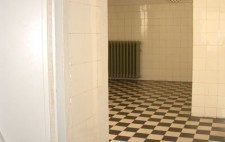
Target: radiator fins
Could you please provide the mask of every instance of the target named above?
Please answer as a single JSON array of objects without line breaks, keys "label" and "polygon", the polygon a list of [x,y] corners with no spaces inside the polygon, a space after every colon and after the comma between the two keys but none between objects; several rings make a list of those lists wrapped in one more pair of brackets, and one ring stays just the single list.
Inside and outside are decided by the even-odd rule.
[{"label": "radiator fins", "polygon": [[131,79],[140,78],[140,42],[138,41],[109,41],[109,65],[109,78],[115,79],[118,78],[129,78]]}]

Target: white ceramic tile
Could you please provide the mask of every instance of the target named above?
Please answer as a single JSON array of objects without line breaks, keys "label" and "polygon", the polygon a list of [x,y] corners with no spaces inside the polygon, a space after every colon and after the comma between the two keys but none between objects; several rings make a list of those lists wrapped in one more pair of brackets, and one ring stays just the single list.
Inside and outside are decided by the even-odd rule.
[{"label": "white ceramic tile", "polygon": [[68,137],[72,137],[70,139],[71,142],[76,141],[82,142],[86,142],[88,141],[87,132],[88,131],[87,122],[83,122],[71,128],[72,131],[70,136]]},{"label": "white ceramic tile", "polygon": [[216,118],[217,114],[217,110],[216,107],[214,108],[205,107],[205,112],[204,116],[207,117],[209,117]]},{"label": "white ceramic tile", "polygon": [[212,0],[214,1],[210,0],[206,0],[207,4],[207,8],[219,8],[220,6],[220,1],[222,0]]},{"label": "white ceramic tile", "polygon": [[[65,74],[66,96],[67,124],[68,142],[72,142],[76,141],[83,142],[104,142],[108,140],[108,132],[106,129],[108,125],[108,76],[107,69],[108,47],[107,49],[108,42],[107,1],[105,0],[67,0],[64,5],[65,13],[64,17],[65,31],[64,39],[65,43]],[[122,15],[116,15],[119,17],[113,17],[111,14],[111,18],[114,18],[120,22],[109,24],[114,28],[121,27],[123,24]],[[118,34],[116,31],[112,37]]]},{"label": "white ceramic tile", "polygon": [[205,96],[205,106],[210,107],[216,108],[218,103],[218,97],[216,96]]},{"label": "white ceramic tile", "polygon": [[[194,19],[195,20],[203,20],[207,18],[206,9],[207,8],[203,9],[205,8],[200,8],[196,7],[195,9],[194,7],[194,13],[195,13],[193,17]],[[194,22],[195,22],[196,21],[194,21]]]},{"label": "white ceramic tile", "polygon": [[214,96],[218,95],[218,84],[210,83],[211,84],[206,84],[207,88],[207,90],[208,90],[206,95]]},{"label": "white ceramic tile", "polygon": [[217,33],[208,33],[206,34],[207,40],[206,41],[208,46],[214,46],[219,45],[219,36],[221,36]]},{"label": "white ceramic tile", "polygon": [[93,89],[97,87],[97,62],[92,63],[91,61],[91,63],[87,63],[78,65],[74,65],[71,70],[71,82],[70,80],[71,85],[70,87],[72,91],[73,90],[71,95],[79,95],[80,93],[84,93],[85,91]]},{"label": "white ceramic tile", "polygon": [[220,70],[218,73],[218,83],[221,84],[225,84],[225,75],[224,70]]},{"label": "white ceramic tile", "polygon": [[[96,28],[97,12],[97,8],[94,6],[83,4],[72,2],[70,2],[68,8],[68,22],[67,20],[68,31],[71,33],[95,33],[97,29]],[[74,26],[75,25],[77,26]]]},{"label": "white ceramic tile", "polygon": [[194,116],[203,117],[205,114],[205,108],[203,107],[198,107],[192,106],[192,115]]},{"label": "white ceramic tile", "polygon": [[205,96],[203,95],[193,95],[192,98],[193,102],[192,100],[192,106],[197,107],[204,107],[205,105]]},{"label": "white ceramic tile", "polygon": [[204,45],[205,46],[206,45],[207,37],[206,33],[200,32],[194,32],[193,36],[194,38],[194,39],[193,41],[194,45],[199,46],[203,46]]},{"label": "white ceramic tile", "polygon": [[217,111],[217,118],[225,118],[225,109],[222,109],[218,108]]},{"label": "white ceramic tile", "polygon": [[194,94],[197,95],[206,95],[207,92],[208,94],[207,90],[208,92],[207,87],[204,83],[193,83],[192,91],[194,96]]},{"label": "white ceramic tile", "polygon": [[[71,63],[74,64],[79,64],[93,61],[97,60],[97,53],[96,55],[97,49],[97,39],[96,35],[90,34],[70,34],[68,40],[68,46],[70,50],[71,59]],[[85,42],[88,41],[90,42]],[[85,53],[85,57],[84,55]]]},{"label": "white ceramic tile", "polygon": [[225,84],[219,84],[218,87],[218,95],[221,96],[225,96]]},{"label": "white ceramic tile", "polygon": [[98,115],[97,117],[96,115],[88,119],[87,123],[88,131],[87,130],[88,136],[89,134],[88,140],[87,142],[101,141],[98,139],[100,138],[99,135],[98,124],[99,126],[98,119]]},{"label": "white ceramic tile", "polygon": [[193,3],[194,7],[205,8],[206,8],[207,2],[207,0],[194,0]]},{"label": "white ceramic tile", "polygon": [[206,79],[205,77],[205,83],[207,83],[216,84],[218,81],[218,71],[216,70],[207,70],[206,69],[205,74],[207,77]]},{"label": "white ceramic tile", "polygon": [[207,20],[207,31],[205,31],[210,33],[213,32],[219,32],[219,21],[217,20]]},{"label": "white ceramic tile", "polygon": [[204,83],[206,79],[205,76],[206,74],[204,70],[195,70],[195,68],[192,70],[194,70],[193,73],[193,82],[200,83]]},{"label": "white ceramic tile", "polygon": [[[194,58],[193,67],[196,71],[198,70],[203,71],[201,70],[205,70],[206,66],[206,60],[203,58],[196,58],[195,60]],[[197,53],[196,52],[196,54],[197,54]]]},{"label": "white ceramic tile", "polygon": [[[95,89],[86,92],[78,96],[75,96],[71,98],[72,102],[71,106],[72,112],[72,125],[75,126],[84,121],[85,121],[91,117],[97,114],[97,89]],[[81,106],[83,107],[80,107]]]},{"label": "white ceramic tile", "polygon": [[221,7],[225,5],[221,5],[220,14],[220,18],[221,20],[225,20],[225,9]]},{"label": "white ceramic tile", "polygon": [[[203,99],[205,100],[205,105],[198,108],[193,108],[194,115],[198,116],[197,112],[201,109],[204,110],[203,116],[208,117],[224,117],[224,96],[225,92],[224,87],[225,89],[224,83],[225,79],[224,72],[224,68],[225,66],[224,61],[225,54],[223,46],[224,44],[224,38],[225,34],[224,32],[225,28],[222,26],[224,22],[223,18],[224,18],[224,2],[223,0],[217,0],[213,1],[209,0],[200,0],[198,1],[194,1],[194,57],[193,64],[194,64],[193,68],[194,72],[193,81],[194,81],[193,86],[193,93],[199,94],[203,92],[202,86],[206,86],[205,95]],[[193,102],[198,102],[198,98],[193,98]],[[205,70],[200,64],[205,63]],[[202,82],[200,87],[199,82]]]},{"label": "white ceramic tile", "polygon": [[225,109],[225,102],[224,104],[225,100],[225,96],[218,96],[218,106],[216,107]]}]

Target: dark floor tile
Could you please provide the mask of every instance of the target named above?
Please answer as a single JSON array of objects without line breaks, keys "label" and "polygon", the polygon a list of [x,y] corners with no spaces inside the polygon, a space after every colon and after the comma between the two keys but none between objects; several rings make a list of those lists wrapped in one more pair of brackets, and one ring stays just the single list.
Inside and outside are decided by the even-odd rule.
[{"label": "dark floor tile", "polygon": [[136,113],[140,114],[144,112],[143,111],[135,110],[133,111],[132,112],[132,113]]},{"label": "dark floor tile", "polygon": [[185,124],[187,122],[185,121],[176,120],[172,123],[179,124]]},{"label": "dark floor tile", "polygon": [[162,142],[159,140],[147,139],[143,142]]},{"label": "dark floor tile", "polygon": [[126,127],[131,124],[129,123],[122,123],[120,122],[115,125],[117,126],[124,126]]},{"label": "dark floor tile", "polygon": [[176,117],[170,116],[164,116],[164,120],[165,119],[175,120]]},{"label": "dark floor tile", "polygon": [[160,122],[158,125],[158,126],[162,126],[169,127],[171,126],[171,123],[164,123]]},{"label": "dark floor tile", "polygon": [[179,112],[178,116],[180,117],[184,117],[189,118],[191,114],[192,113],[186,114],[180,114]]},{"label": "dark floor tile", "polygon": [[133,137],[143,138],[147,138],[149,135],[148,134],[136,133]]},{"label": "dark floor tile", "polygon": [[197,130],[196,134],[201,134],[210,135],[210,131],[202,130]]},{"label": "dark floor tile", "polygon": [[[225,132],[225,128],[217,127],[212,127],[212,131],[214,131]],[[224,124],[225,124],[225,123],[224,122]]]},{"label": "dark floor tile", "polygon": [[120,112],[119,112],[118,115],[124,115],[126,116],[130,113]]},{"label": "dark floor tile", "polygon": [[165,115],[166,113],[161,112],[157,112],[153,115]]},{"label": "dark floor tile", "polygon": [[221,123],[225,124],[225,119],[215,119],[214,118],[213,123]]},{"label": "dark floor tile", "polygon": [[151,134],[162,135],[163,135],[167,132],[166,131],[154,130],[153,130]]},{"label": "dark floor tile", "polygon": [[190,116],[189,121],[192,121],[199,122],[201,118],[197,117],[191,117]]},{"label": "dark floor tile", "polygon": [[122,119],[118,118],[112,118],[112,116],[109,120],[109,121],[113,121],[118,122]]},{"label": "dark floor tile", "polygon": [[139,124],[143,124],[147,122],[145,121],[135,120],[131,123]]},{"label": "dark floor tile", "polygon": [[182,133],[181,132],[180,137],[190,138],[194,138],[194,134],[186,133]]},{"label": "dark floor tile", "polygon": [[114,138],[114,140],[125,141],[126,142],[131,138],[129,137],[122,136],[118,136]]},{"label": "dark floor tile", "polygon": [[140,129],[136,128],[132,128],[128,127],[123,131],[134,132],[136,132]]},{"label": "dark floor tile", "polygon": [[180,128],[174,128],[170,127],[168,131],[175,132],[181,132],[183,130]]},{"label": "dark floor tile", "polygon": [[185,128],[192,129],[197,129],[198,127],[199,126],[191,125],[185,125]]},{"label": "dark floor tile", "polygon": [[144,125],[140,128],[152,130],[157,126],[145,125]]},{"label": "dark floor tile", "polygon": [[210,138],[208,138],[212,141],[223,142],[225,142],[225,135],[224,137],[216,136],[210,136]]},{"label": "dark floor tile", "polygon": [[194,139],[193,142],[209,142],[209,140],[204,140],[198,139]]},{"label": "dark floor tile", "polygon": [[121,133],[121,131],[117,130],[109,130],[109,134],[117,135]]},{"label": "dark floor tile", "polygon": [[163,139],[164,141],[168,141],[175,142],[177,141],[178,137],[166,136],[164,136]]},{"label": "dark floor tile", "polygon": [[152,116],[148,114],[141,114],[140,117],[145,117],[150,118]]},{"label": "dark floor tile", "polygon": [[212,126],[212,123],[201,122],[200,121],[199,126]]},{"label": "dark floor tile", "polygon": [[126,116],[125,119],[130,119],[134,120],[138,117],[132,116]]},{"label": "dark floor tile", "polygon": [[159,122],[161,121],[161,119],[155,118],[151,118],[147,121]]}]

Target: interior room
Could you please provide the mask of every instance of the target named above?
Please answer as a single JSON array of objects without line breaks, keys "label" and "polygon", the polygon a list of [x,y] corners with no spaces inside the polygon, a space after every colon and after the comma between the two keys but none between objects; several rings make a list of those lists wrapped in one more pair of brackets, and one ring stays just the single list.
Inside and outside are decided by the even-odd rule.
[{"label": "interior room", "polygon": [[225,0],[0,0],[0,119],[0,142],[132,142],[225,142],[225,23]]},{"label": "interior room", "polygon": [[[211,96],[205,100],[197,96],[193,96],[197,90],[192,90],[192,86],[196,89],[197,81],[194,75],[193,79],[193,64],[195,69],[201,64],[199,58],[192,57],[202,51],[196,51],[193,55],[194,35],[193,28],[195,17],[193,17],[193,0],[108,0],[108,20],[109,58],[109,123],[110,127],[109,138],[111,142],[121,141],[140,142],[167,141],[189,142],[198,141],[225,141],[224,136],[220,137],[214,137],[211,131],[214,124],[220,122],[215,119],[195,117],[200,115],[195,106],[204,105],[204,103],[208,103],[216,105],[217,97]],[[204,109],[205,117],[214,117],[216,110],[209,112],[211,108]],[[199,26],[199,30],[204,28]]]}]

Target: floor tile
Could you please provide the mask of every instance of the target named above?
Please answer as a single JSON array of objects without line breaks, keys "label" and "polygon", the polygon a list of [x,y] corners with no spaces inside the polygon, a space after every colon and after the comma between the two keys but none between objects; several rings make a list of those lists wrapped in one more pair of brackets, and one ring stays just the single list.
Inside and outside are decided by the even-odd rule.
[{"label": "floor tile", "polygon": [[110,80],[109,83],[109,139],[110,142],[169,142],[167,141],[176,142],[225,142],[225,119],[217,119],[207,118],[191,117],[191,90],[192,84],[187,82],[144,81],[126,80]]}]

